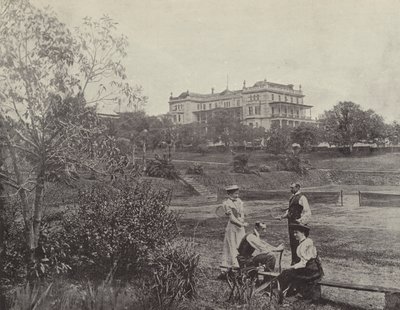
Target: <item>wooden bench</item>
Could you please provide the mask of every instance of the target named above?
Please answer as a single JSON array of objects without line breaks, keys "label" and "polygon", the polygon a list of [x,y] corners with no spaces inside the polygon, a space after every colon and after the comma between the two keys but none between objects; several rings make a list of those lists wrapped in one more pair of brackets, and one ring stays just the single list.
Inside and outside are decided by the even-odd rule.
[{"label": "wooden bench", "polygon": [[384,310],[400,310],[400,288],[393,288],[374,285],[367,285],[350,283],[346,283],[342,282],[322,279],[318,283],[319,287],[320,286],[332,287],[340,289],[348,289],[360,291],[376,292],[385,294],[385,306]]}]

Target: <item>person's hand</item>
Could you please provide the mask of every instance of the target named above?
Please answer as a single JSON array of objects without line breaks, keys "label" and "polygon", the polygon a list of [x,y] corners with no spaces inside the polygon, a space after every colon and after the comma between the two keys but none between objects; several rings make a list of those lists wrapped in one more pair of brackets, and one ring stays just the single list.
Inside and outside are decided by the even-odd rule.
[{"label": "person's hand", "polygon": [[243,227],[247,227],[249,224],[246,222],[245,221],[242,225]]}]

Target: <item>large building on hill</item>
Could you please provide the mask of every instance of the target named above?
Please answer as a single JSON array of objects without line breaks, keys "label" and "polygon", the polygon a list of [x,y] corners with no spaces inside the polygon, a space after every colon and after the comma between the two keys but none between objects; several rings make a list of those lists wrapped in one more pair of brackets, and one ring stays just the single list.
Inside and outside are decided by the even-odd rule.
[{"label": "large building on hill", "polygon": [[232,90],[227,89],[219,93],[214,92],[213,88],[209,94],[200,94],[187,91],[182,93],[176,97],[171,94],[169,101],[169,115],[172,121],[176,124],[186,124],[196,122],[206,124],[215,112],[222,109],[228,110],[235,117],[243,123],[255,127],[263,127],[268,130],[274,122],[282,126],[288,126],[295,127],[302,123],[308,122],[315,123],[311,116],[311,110],[312,106],[304,104],[304,96],[300,85],[298,90],[291,84],[286,85],[264,81],[256,82],[252,87],[247,87],[244,80],[242,90]]}]

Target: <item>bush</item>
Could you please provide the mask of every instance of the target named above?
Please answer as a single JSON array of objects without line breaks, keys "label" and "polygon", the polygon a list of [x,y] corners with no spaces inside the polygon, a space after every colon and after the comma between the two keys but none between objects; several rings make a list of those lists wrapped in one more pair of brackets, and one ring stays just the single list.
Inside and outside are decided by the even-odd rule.
[{"label": "bush", "polygon": [[241,173],[245,173],[246,170],[248,165],[249,157],[251,157],[247,154],[238,154],[234,156],[233,167],[234,172]]},{"label": "bush", "polygon": [[269,166],[265,165],[261,165],[259,169],[260,172],[271,172],[272,170],[273,169]]},{"label": "bush", "polygon": [[68,245],[68,254],[65,258],[65,263],[71,267],[74,275],[103,279],[111,269],[115,269],[115,276],[119,278],[128,279],[134,276],[136,272],[148,264],[148,257],[151,252],[161,247],[177,235],[177,214],[168,210],[170,198],[170,193],[152,188],[149,182],[135,183],[121,181],[118,185],[118,189],[114,188],[106,188],[100,185],[94,187],[91,191],[85,192],[80,195],[77,207],[70,210],[65,218],[61,223],[65,241]]},{"label": "bush", "polygon": [[167,244],[162,251],[158,252],[153,259],[154,280],[154,284],[152,288],[152,293],[160,309],[176,309],[176,304],[185,298],[192,298],[196,297],[196,283],[199,260],[199,254],[195,251],[193,242],[176,242],[173,244]]},{"label": "bush", "polygon": [[160,159],[150,160],[147,163],[147,175],[151,177],[156,177],[175,180],[179,178],[178,172],[175,168],[173,164],[168,159],[164,159],[158,158]]},{"label": "bush", "polygon": [[300,175],[307,175],[308,171],[310,168],[310,164],[303,160],[298,156],[291,154],[292,155],[287,155],[285,158],[278,161],[277,168],[278,172],[279,170],[290,171],[295,172]]},{"label": "bush", "polygon": [[189,169],[187,169],[186,174],[198,175],[202,175],[204,172],[202,165],[198,164],[199,163],[195,163],[191,166],[187,168]]},{"label": "bush", "polygon": [[209,149],[207,145],[205,144],[200,144],[199,146],[198,144],[197,151],[197,152],[203,155],[204,155],[209,152]]}]

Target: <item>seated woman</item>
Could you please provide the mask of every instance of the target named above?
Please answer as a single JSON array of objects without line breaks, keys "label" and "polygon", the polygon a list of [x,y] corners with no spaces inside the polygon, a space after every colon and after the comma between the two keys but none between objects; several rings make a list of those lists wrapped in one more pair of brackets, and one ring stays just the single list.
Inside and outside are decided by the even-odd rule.
[{"label": "seated woman", "polygon": [[312,240],[308,238],[310,229],[307,225],[299,224],[292,224],[290,225],[294,232],[294,236],[299,242],[296,252],[301,261],[291,266],[280,274],[277,279],[280,284],[281,290],[279,298],[282,301],[283,296],[289,296],[297,293],[301,294],[304,298],[308,299],[312,297],[312,291],[316,284],[323,276],[323,270],[316,249]]}]

